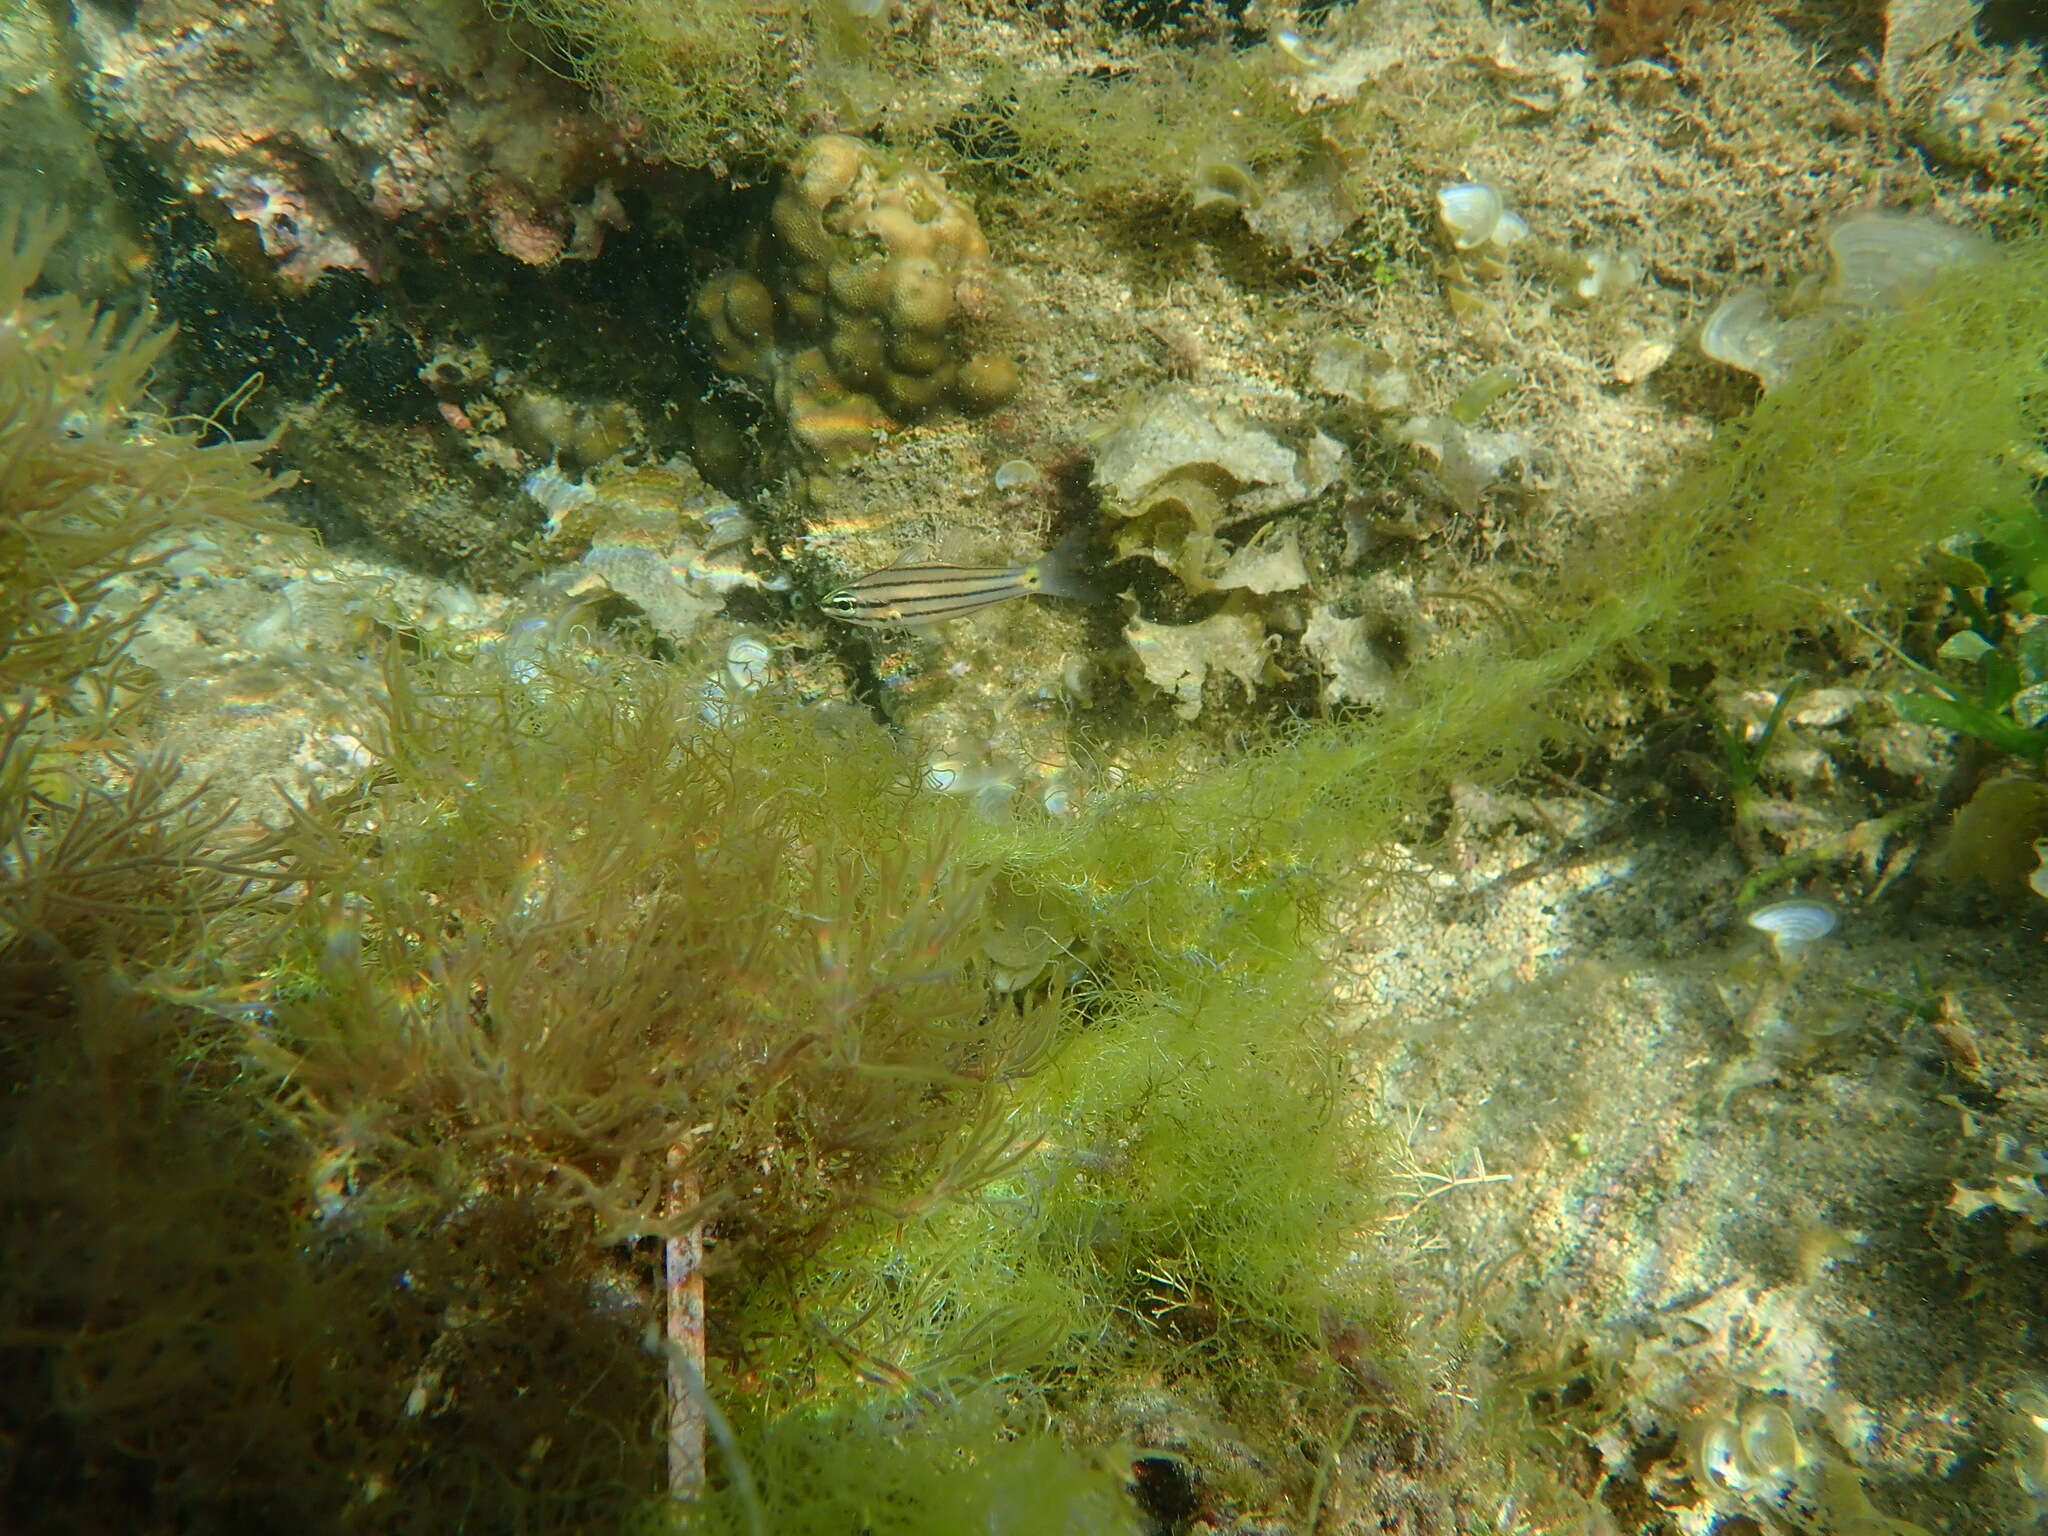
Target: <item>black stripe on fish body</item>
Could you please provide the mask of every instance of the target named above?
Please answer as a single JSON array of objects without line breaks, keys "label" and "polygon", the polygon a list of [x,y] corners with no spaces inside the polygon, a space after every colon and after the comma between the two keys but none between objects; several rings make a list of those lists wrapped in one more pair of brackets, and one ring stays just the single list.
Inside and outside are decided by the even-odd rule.
[{"label": "black stripe on fish body", "polygon": [[1028,574],[1030,567],[970,567],[938,564],[934,565],[885,568],[858,579],[851,586],[851,590],[863,591],[870,587],[914,586],[921,590],[937,593],[1016,584]]}]

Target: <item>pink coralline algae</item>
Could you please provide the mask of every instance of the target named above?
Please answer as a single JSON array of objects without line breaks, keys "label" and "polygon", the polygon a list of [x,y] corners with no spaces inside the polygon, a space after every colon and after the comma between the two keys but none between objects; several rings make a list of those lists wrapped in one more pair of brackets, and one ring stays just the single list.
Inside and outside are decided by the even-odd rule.
[{"label": "pink coralline algae", "polygon": [[226,230],[245,226],[286,284],[303,288],[333,269],[381,276],[389,258],[386,226],[465,226],[520,261],[538,265],[596,256],[606,231],[626,224],[611,182],[639,158],[628,136],[587,109],[572,86],[538,66],[481,0],[446,0],[411,6],[369,0],[140,0],[131,9],[78,5],[73,14],[93,98],[108,127],[136,142]]}]

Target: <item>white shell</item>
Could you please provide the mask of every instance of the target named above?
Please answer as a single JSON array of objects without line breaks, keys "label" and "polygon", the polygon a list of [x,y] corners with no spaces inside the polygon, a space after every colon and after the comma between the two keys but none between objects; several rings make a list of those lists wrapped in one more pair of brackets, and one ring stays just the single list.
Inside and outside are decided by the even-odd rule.
[{"label": "white shell", "polygon": [[1270,39],[1276,50],[1292,62],[1309,69],[1321,69],[1326,67],[1330,61],[1293,29],[1283,28],[1270,33]]},{"label": "white shell", "polygon": [[1007,491],[1035,485],[1040,479],[1040,473],[1035,465],[1025,459],[1011,459],[999,465],[993,473],[992,482],[997,491]]},{"label": "white shell", "polygon": [[1326,340],[1311,362],[1310,382],[1328,394],[1362,403],[1379,412],[1389,412],[1407,405],[1413,393],[1412,381],[1382,347],[1350,336],[1334,335]]},{"label": "white shell", "polygon": [[752,539],[755,526],[735,502],[726,500],[709,503],[694,509],[694,514],[708,532],[707,550],[716,551]]},{"label": "white shell", "polygon": [[1979,238],[1930,218],[1912,215],[1872,212],[1853,217],[1833,227],[1826,239],[1835,265],[1829,300],[1860,307],[1906,298],[1923,287],[1940,271],[1981,257],[1987,248]]},{"label": "white shell", "polygon": [[758,689],[769,677],[772,664],[772,651],[764,642],[750,635],[740,635],[730,642],[726,651],[726,669],[735,684],[745,690]]},{"label": "white shell", "polygon": [[1754,1406],[1744,1414],[1740,1431],[1741,1458],[1760,1480],[1782,1482],[1798,1471],[1810,1459],[1800,1441],[1791,1415],[1780,1403],[1768,1402]]},{"label": "white shell", "polygon": [[1712,1483],[1724,1488],[1739,1487],[1737,1432],[1735,1424],[1723,1418],[1716,1418],[1700,1435],[1696,1453],[1698,1467]]},{"label": "white shell", "polygon": [[1275,522],[1268,525],[1232,553],[1215,580],[1218,589],[1243,589],[1262,595],[1295,590],[1309,585],[1310,581],[1299,546],[1298,534],[1293,527]]},{"label": "white shell", "polygon": [[725,685],[715,678],[705,680],[700,690],[700,700],[697,710],[698,718],[708,725],[719,727],[729,723],[733,717],[733,711],[727,700]]},{"label": "white shell", "polygon": [[[1472,250],[1493,240],[1502,223],[1506,208],[1500,193],[1488,184],[1475,182],[1449,185],[1439,190],[1437,197],[1440,220],[1458,251]],[[1518,233],[1527,231],[1517,218]]]},{"label": "white shell", "polygon": [[1756,376],[1767,390],[1783,382],[1796,353],[1797,329],[1776,316],[1770,294],[1761,288],[1745,287],[1726,296],[1716,305],[1703,326],[1698,347],[1707,357]]},{"label": "white shell", "polygon": [[1804,898],[1796,898],[1766,905],[1749,913],[1746,920],[1751,927],[1769,936],[1781,954],[1826,937],[1838,926],[1835,911],[1823,902]]},{"label": "white shell", "polygon": [[1371,368],[1371,350],[1366,343],[1356,338],[1340,334],[1327,337],[1310,364],[1310,381],[1327,394],[1355,401],[1363,401],[1365,383]]},{"label": "white shell", "polygon": [[1585,254],[1580,260],[1580,272],[1572,286],[1573,295],[1582,302],[1591,304],[1613,299],[1634,286],[1640,276],[1640,266],[1631,255],[1607,250],[1595,250]]}]

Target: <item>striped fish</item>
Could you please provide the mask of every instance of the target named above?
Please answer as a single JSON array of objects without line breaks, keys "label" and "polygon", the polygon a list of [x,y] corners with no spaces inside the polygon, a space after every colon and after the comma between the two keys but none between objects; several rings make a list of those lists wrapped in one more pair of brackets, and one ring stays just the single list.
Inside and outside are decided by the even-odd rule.
[{"label": "striped fish", "polygon": [[829,616],[863,627],[920,627],[932,625],[1011,599],[1035,594],[1091,601],[1097,596],[1071,569],[1083,539],[1069,538],[1037,560],[1022,566],[984,567],[947,564],[892,565],[870,573],[826,595],[818,605]]}]

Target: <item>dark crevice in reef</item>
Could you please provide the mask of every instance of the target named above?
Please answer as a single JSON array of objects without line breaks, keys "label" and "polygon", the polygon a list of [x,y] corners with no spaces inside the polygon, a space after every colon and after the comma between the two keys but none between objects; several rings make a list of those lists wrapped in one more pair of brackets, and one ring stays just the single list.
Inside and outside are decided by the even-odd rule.
[{"label": "dark crevice in reef", "polygon": [[[161,175],[133,145],[103,140],[103,160],[152,253],[146,283],[158,316],[178,329],[156,381],[156,409],[210,423],[209,434],[247,440],[282,431],[281,452],[301,473],[285,502],[332,543],[366,540],[420,568],[489,586],[516,581],[527,566],[518,546],[538,528],[538,511],[521,492],[517,467],[485,454],[470,413],[540,391],[578,408],[631,411],[629,451],[648,458],[705,457],[707,398],[721,379],[690,325],[690,295],[708,274],[732,263],[763,218],[761,190],[727,193],[702,176],[666,171],[619,189],[627,227],[609,231],[600,260],[528,266],[459,231],[394,227],[376,230],[381,275],[330,270],[303,292],[283,286],[247,226],[209,213]],[[744,447],[748,413],[728,405],[712,423]],[[752,478],[751,460],[741,473],[706,462],[713,479],[743,493]],[[546,462],[550,446],[520,440],[531,462]],[[568,473],[587,469],[574,452],[555,452]]]}]

